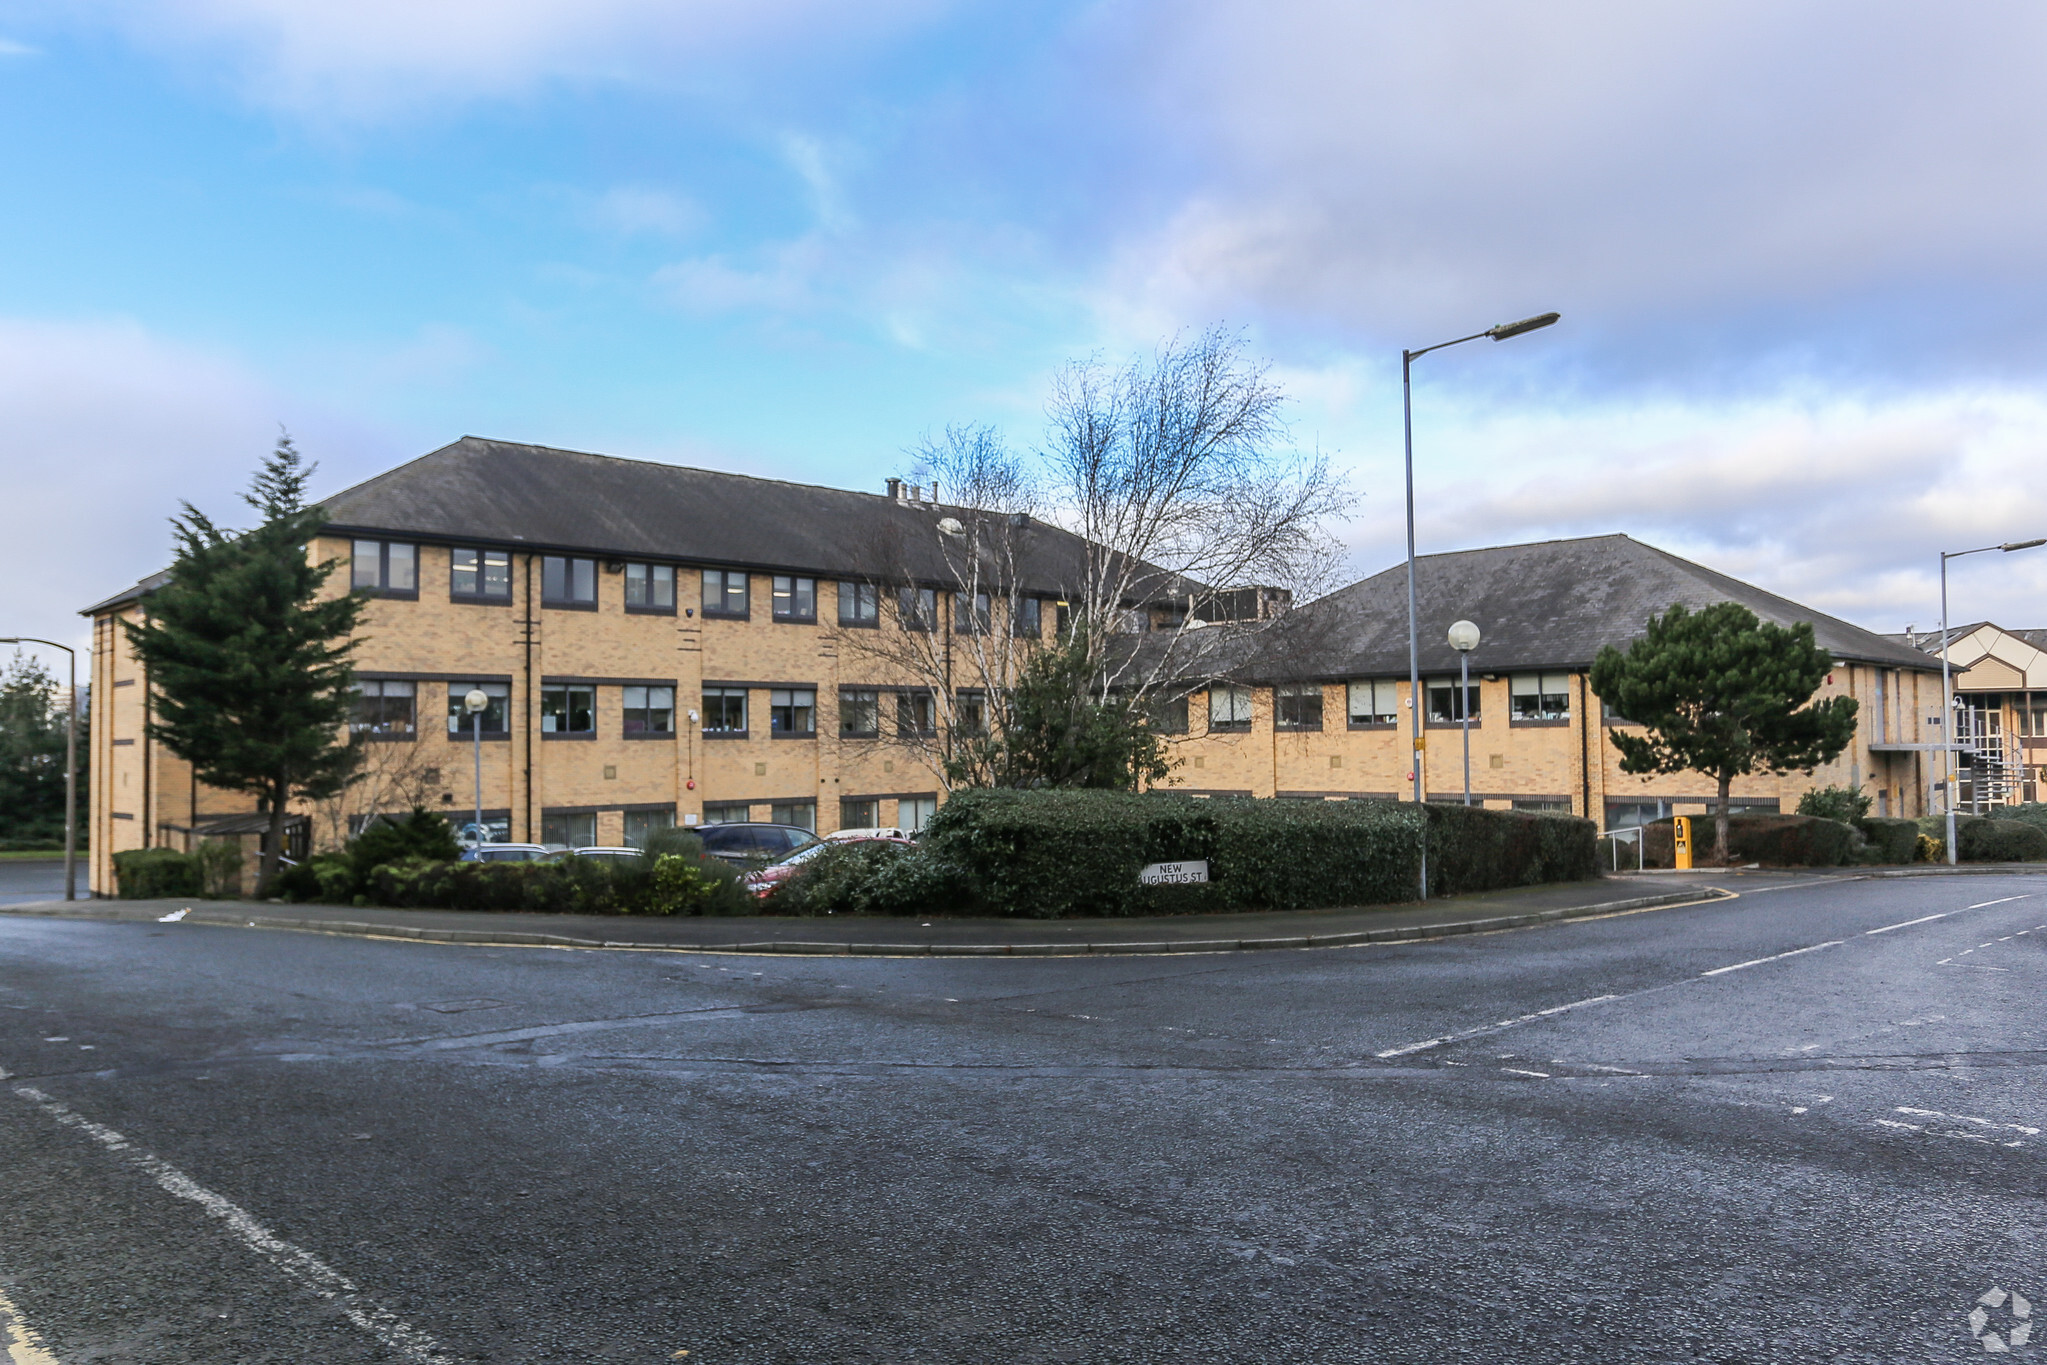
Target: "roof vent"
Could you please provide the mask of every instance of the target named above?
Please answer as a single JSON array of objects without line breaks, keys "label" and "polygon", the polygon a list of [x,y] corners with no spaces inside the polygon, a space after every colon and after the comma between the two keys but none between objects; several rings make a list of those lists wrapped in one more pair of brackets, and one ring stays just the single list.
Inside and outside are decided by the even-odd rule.
[{"label": "roof vent", "polygon": [[893,500],[900,502],[902,498],[903,483],[899,478],[891,477],[886,480],[886,496]]}]

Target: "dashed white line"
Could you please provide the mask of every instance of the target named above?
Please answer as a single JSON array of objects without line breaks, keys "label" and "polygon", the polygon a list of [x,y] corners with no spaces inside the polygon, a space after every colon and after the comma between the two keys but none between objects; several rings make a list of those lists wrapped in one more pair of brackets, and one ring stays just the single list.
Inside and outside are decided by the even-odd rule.
[{"label": "dashed white line", "polygon": [[1375,1053],[1377,1059],[1386,1059],[1402,1056],[1554,1016],[1574,1009],[1618,999],[1617,995],[1611,993],[1576,1001],[1495,1023]]},{"label": "dashed white line", "polygon": [[1965,907],[1966,910],[1973,910],[2030,898],[2033,893],[2010,896]]},{"label": "dashed white line", "polygon": [[1551,1078],[1551,1073],[1507,1067],[1500,1070],[1508,1073],[1538,1078]]},{"label": "dashed white line", "polygon": [[1840,946],[1844,941],[1836,940],[1812,945],[1782,953],[1705,971],[1700,973],[1701,978],[1708,978],[1808,953],[1835,946]]},{"label": "dashed white line", "polygon": [[378,1340],[400,1358],[416,1365],[455,1365],[437,1342],[364,1296],[357,1285],[306,1250],[276,1236],[239,1205],[202,1186],[173,1165],[137,1147],[119,1132],[90,1120],[38,1089],[24,1086],[13,1091],[65,1126],[77,1129],[147,1173],[165,1192],[198,1205],[210,1216],[222,1221],[238,1240],[261,1255],[286,1276],[334,1303],[352,1323]]},{"label": "dashed white line", "polygon": [[1943,912],[1916,919],[1865,931],[1865,936],[1887,933],[1894,930],[1926,923],[1948,917],[1952,912]]},{"label": "dashed white line", "polygon": [[5,1293],[0,1290],[0,1346],[6,1347],[6,1358],[10,1365],[59,1365],[58,1361]]},{"label": "dashed white line", "polygon": [[1990,1128],[2007,1128],[2032,1136],[2038,1135],[2040,1128],[2017,1124],[2001,1123],[1977,1117],[1948,1114],[1942,1111],[1936,1111],[1900,1106],[1895,1108],[1894,1112],[1918,1117],[1943,1118]]}]

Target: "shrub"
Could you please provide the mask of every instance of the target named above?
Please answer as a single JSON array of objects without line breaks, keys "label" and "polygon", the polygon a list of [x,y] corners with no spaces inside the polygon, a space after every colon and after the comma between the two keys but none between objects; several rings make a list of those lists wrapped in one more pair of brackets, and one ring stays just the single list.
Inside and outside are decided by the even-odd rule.
[{"label": "shrub", "polygon": [[191,855],[160,847],[114,853],[113,860],[120,896],[124,899],[149,899],[167,897],[197,897],[202,894],[203,886],[198,860]]},{"label": "shrub", "polygon": [[460,856],[461,848],[448,821],[437,813],[415,807],[404,817],[382,816],[371,820],[357,836],[348,843],[345,851],[358,882],[366,880],[373,868],[412,857],[452,862]]},{"label": "shrub", "polygon": [[2047,803],[2034,802],[2003,808],[1993,818],[2031,824],[2047,829]]},{"label": "shrub", "polygon": [[1916,821],[1909,819],[1865,816],[1851,822],[1868,842],[1877,863],[1907,863],[1915,861],[1920,833]]},{"label": "shrub", "polygon": [[1799,799],[1796,809],[1796,814],[1829,819],[1852,826],[1868,814],[1872,801],[1871,797],[1861,791],[1859,785],[1854,787],[1831,785],[1806,791]]},{"label": "shrub", "polygon": [[1956,835],[1959,860],[1967,862],[1996,862],[2047,861],[2047,830],[2030,822],[1976,817],[1958,817]]},{"label": "shrub", "polygon": [[1945,845],[1944,840],[1921,833],[1917,837],[1913,860],[1916,862],[1941,863],[1945,862]]},{"label": "shrub", "polygon": [[964,875],[923,846],[909,846],[887,841],[860,841],[833,845],[805,863],[799,873],[776,889],[763,906],[772,913],[900,915],[940,913],[966,903],[972,896]]},{"label": "shrub", "polygon": [[193,854],[201,884],[201,894],[209,899],[237,898],[241,892],[243,857],[240,841],[236,839],[212,839],[201,842]]},{"label": "shrub", "polygon": [[[1729,854],[1735,863],[1753,862],[1782,867],[1827,867],[1845,865],[1854,857],[1858,842],[1857,830],[1841,822],[1804,815],[1759,813],[1729,816]],[[1645,826],[1646,860],[1651,867],[1671,867],[1674,860],[1674,817],[1666,817]],[[1693,816],[1691,820],[1694,866],[1702,866],[1711,852],[1713,823],[1711,816]]]},{"label": "shrub", "polygon": [[294,902],[315,902],[347,905],[355,893],[355,875],[348,856],[345,852],[322,852],[295,865],[281,868],[276,885],[277,895]]}]

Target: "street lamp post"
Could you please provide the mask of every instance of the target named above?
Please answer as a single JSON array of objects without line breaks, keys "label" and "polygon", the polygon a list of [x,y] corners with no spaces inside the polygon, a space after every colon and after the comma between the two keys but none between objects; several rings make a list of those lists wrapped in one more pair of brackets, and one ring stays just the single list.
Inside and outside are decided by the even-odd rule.
[{"label": "street lamp post", "polygon": [[1448,642],[1460,655],[1460,684],[1459,705],[1462,723],[1463,757],[1463,804],[1468,807],[1472,804],[1469,737],[1470,733],[1469,654],[1479,644],[1481,637],[1479,628],[1468,620],[1460,619],[1448,629]]},{"label": "street lamp post", "polygon": [[76,900],[76,737],[79,713],[76,683],[76,653],[72,648],[55,642],[29,637],[0,637],[0,644],[36,644],[63,650],[69,658],[69,693],[66,738],[65,813],[65,900]]},{"label": "street lamp post", "polygon": [[[1423,800],[1423,761],[1422,706],[1419,692],[1418,631],[1416,596],[1414,497],[1411,389],[1411,361],[1432,351],[1486,337],[1499,341],[1552,325],[1559,320],[1559,313],[1550,312],[1493,327],[1475,334],[1415,350],[1403,350],[1402,370],[1407,556],[1408,615],[1410,654],[1410,695],[1414,801],[1419,805]],[[1426,900],[1428,880],[1426,842],[1426,821],[1423,825],[1420,882],[1421,899]]]},{"label": "street lamp post", "polygon": [[[2010,542],[1957,552],[1940,552],[1941,650],[1943,685],[1942,741],[1946,757],[1943,806],[1945,815],[1946,859],[1951,866],[1957,863],[1955,795],[1957,776],[1954,730],[1954,701],[1949,653],[1947,566],[1950,559],[1995,550],[2008,553],[2038,547],[2047,543],[2046,538],[2017,542]],[[1980,788],[1980,776],[1973,785]]]},{"label": "street lamp post", "polygon": [[474,841],[479,850],[486,841],[482,815],[481,748],[481,728],[484,714],[489,704],[489,696],[481,688],[474,688],[464,696],[464,705],[472,719],[474,766]]}]

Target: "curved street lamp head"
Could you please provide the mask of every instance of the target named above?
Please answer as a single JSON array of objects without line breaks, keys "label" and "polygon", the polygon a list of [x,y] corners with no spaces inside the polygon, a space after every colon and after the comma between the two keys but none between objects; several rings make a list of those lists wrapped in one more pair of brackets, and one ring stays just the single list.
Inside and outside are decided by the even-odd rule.
[{"label": "curved street lamp head", "polygon": [[1485,334],[1496,341],[1503,340],[1552,325],[1560,320],[1560,313],[1549,312],[1514,322],[1497,325],[1489,329]]},{"label": "curved street lamp head", "polygon": [[2034,548],[2047,544],[2047,539],[2035,539],[2026,541],[2005,543],[1998,547],[2001,551],[2010,552]]},{"label": "curved street lamp head", "polygon": [[1472,621],[1461,619],[1449,626],[1447,638],[1450,645],[1461,653],[1467,653],[1476,648],[1481,639],[1480,629]]}]

